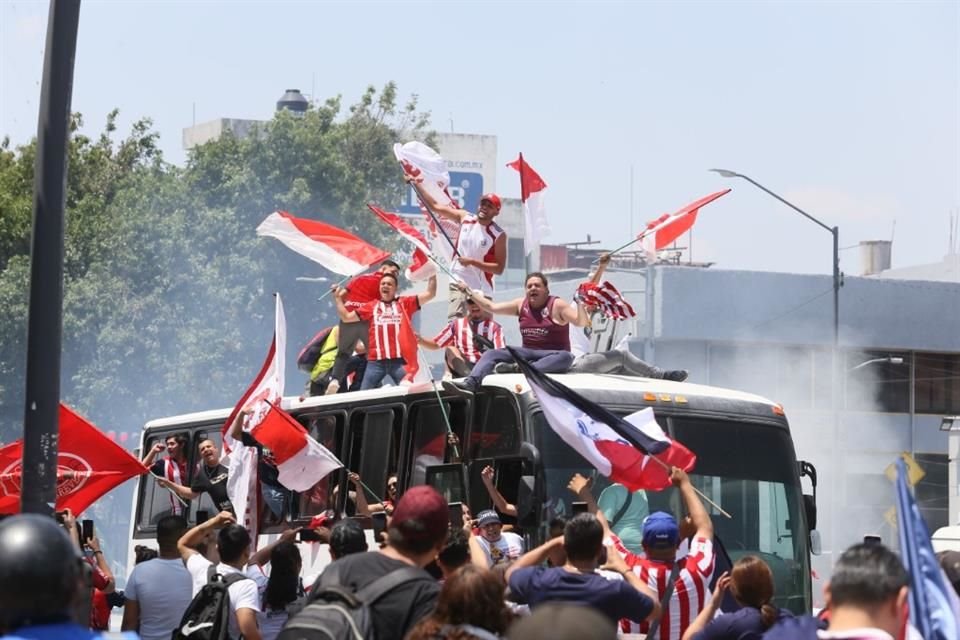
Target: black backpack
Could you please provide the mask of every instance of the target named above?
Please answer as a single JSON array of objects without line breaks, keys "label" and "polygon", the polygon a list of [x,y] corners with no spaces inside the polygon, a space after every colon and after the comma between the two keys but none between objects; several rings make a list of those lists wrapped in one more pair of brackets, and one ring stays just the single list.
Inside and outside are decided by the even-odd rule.
[{"label": "black backpack", "polygon": [[192,600],[184,613],[178,626],[172,633],[171,640],[229,640],[230,599],[228,589],[234,583],[250,578],[240,573],[231,573],[225,576],[216,572],[216,565],[212,564],[208,567],[207,582]]},{"label": "black backpack", "polygon": [[423,570],[412,566],[397,569],[379,578],[357,591],[340,584],[338,567],[335,562],[327,569],[309,597],[308,603],[297,613],[290,618],[276,640],[376,640],[370,607],[385,594],[402,585],[425,577]]}]

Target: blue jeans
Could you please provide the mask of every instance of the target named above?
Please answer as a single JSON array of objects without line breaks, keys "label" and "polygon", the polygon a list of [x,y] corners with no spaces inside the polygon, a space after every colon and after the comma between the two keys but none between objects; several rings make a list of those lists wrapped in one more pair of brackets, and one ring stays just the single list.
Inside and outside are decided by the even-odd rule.
[{"label": "blue jeans", "polygon": [[[543,373],[564,373],[568,371],[575,358],[570,351],[554,350],[542,350],[514,347],[513,349],[536,369]],[[484,352],[466,380],[468,385],[474,388],[478,387],[485,376],[493,372],[495,365],[502,362],[514,362],[513,356],[505,349],[494,349]]]},{"label": "blue jeans", "polygon": [[368,360],[367,363],[360,389],[365,390],[372,389],[380,386],[381,382],[388,377],[396,384],[400,383],[405,375],[405,361],[401,358],[393,358],[395,359],[375,360]]}]

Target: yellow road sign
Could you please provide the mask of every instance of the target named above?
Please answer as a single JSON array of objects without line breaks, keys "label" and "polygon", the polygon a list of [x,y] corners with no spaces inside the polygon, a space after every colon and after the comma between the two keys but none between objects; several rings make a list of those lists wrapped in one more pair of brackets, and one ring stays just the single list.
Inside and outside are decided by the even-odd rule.
[{"label": "yellow road sign", "polygon": [[[910,486],[914,486],[925,476],[925,472],[914,458],[908,452],[904,452],[899,455],[904,461],[907,468],[908,475],[907,479]],[[896,482],[896,465],[892,462],[885,470],[885,474],[891,482]]]}]

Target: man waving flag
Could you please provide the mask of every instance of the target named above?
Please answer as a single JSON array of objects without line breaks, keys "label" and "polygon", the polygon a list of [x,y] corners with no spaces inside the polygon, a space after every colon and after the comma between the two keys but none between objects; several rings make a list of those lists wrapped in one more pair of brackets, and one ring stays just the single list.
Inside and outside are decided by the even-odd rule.
[{"label": "man waving flag", "polygon": [[586,399],[556,380],[536,370],[511,348],[507,347],[530,385],[551,428],[570,446],[612,481],[620,483],[631,491],[642,489],[660,490],[670,486],[670,467],[675,466],[687,471],[693,468],[697,458],[688,448],[666,436],[656,422],[651,407],[622,419],[600,405]]}]

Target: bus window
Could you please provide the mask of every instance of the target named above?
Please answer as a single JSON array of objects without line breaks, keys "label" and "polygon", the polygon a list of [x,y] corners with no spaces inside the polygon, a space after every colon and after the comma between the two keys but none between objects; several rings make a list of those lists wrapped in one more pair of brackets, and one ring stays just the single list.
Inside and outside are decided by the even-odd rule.
[{"label": "bus window", "polygon": [[[451,460],[453,453],[452,448],[447,446],[447,425],[438,402],[425,401],[416,403],[410,408],[410,417],[409,421],[412,437],[412,462],[409,480],[406,486],[420,485],[426,483],[426,468],[444,463]],[[444,405],[453,431],[462,443],[465,429],[467,405],[463,400],[445,400]],[[458,446],[458,452],[461,457],[463,453]]]},{"label": "bus window", "polygon": [[470,436],[469,451],[469,459],[517,455],[521,441],[520,428],[520,421],[515,398],[507,393],[490,393],[478,395],[478,406],[474,413],[474,420]]},{"label": "bus window", "polygon": [[[676,438],[697,455],[697,462],[690,475],[697,488],[732,515],[730,519],[718,515],[707,505],[712,515],[716,536],[721,540],[733,561],[745,555],[757,555],[769,565],[774,575],[776,604],[798,613],[810,609],[805,595],[809,590],[810,573],[807,564],[807,542],[803,522],[801,490],[793,473],[794,454],[788,432],[773,426],[709,419],[672,417],[670,421]],[[658,508],[651,498],[651,510]]]},{"label": "bus window", "polygon": [[[310,490],[299,494],[297,502],[297,512],[295,516],[301,518],[310,518],[329,509],[335,509],[335,488],[345,479],[345,473],[341,471],[335,471],[317,482]],[[343,442],[345,419],[345,415],[341,413],[334,414],[314,415],[298,418],[315,440],[337,456],[340,460],[344,460]]]}]

